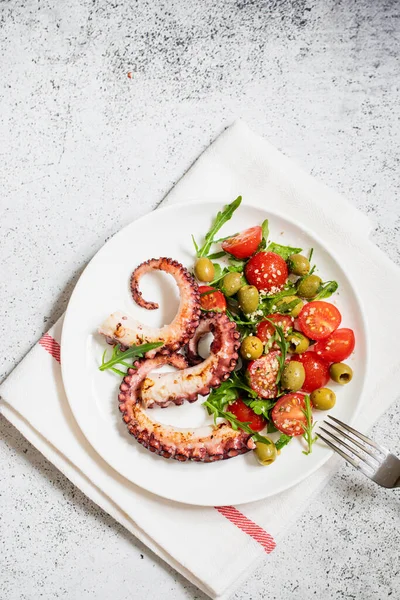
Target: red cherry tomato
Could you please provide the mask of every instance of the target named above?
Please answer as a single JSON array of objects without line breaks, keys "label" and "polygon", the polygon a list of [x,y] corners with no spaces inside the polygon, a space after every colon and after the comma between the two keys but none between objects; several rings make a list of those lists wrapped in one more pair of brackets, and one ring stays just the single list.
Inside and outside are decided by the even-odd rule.
[{"label": "red cherry tomato", "polygon": [[272,252],[259,252],[250,258],[245,268],[245,275],[248,282],[256,287],[260,291],[265,291],[270,294],[279,292],[285,284],[288,276],[288,269],[285,260],[277,254]]},{"label": "red cherry tomato", "polygon": [[262,240],[262,228],[259,226],[255,226],[244,231],[224,241],[221,246],[224,251],[229,253],[238,259],[243,259],[249,257],[256,252],[258,247]]},{"label": "red cherry tomato", "polygon": [[274,424],[277,429],[289,436],[298,436],[304,434],[304,427],[307,423],[307,421],[303,411],[305,407],[304,395],[299,393],[292,393],[281,397],[277,402],[272,410],[271,415]]},{"label": "red cherry tomato", "polygon": [[200,304],[203,309],[218,312],[225,312],[227,306],[226,301],[224,294],[220,291],[212,287],[208,286],[199,286],[200,298]]},{"label": "red cherry tomato", "polygon": [[277,389],[276,380],[279,368],[279,365],[277,357],[280,353],[278,351],[274,351],[250,362],[247,369],[247,377],[251,388],[262,398],[274,398],[277,394]]},{"label": "red cherry tomato", "polygon": [[328,337],[316,343],[313,348],[313,351],[324,359],[329,362],[340,362],[348,358],[353,351],[355,346],[355,338],[353,330],[348,328],[342,328],[335,331]]},{"label": "red cherry tomato", "polygon": [[302,363],[305,371],[305,380],[301,390],[310,393],[319,388],[326,386],[330,378],[329,371],[329,365],[326,361],[313,351],[309,351],[303,354],[295,356],[290,360],[293,360]]},{"label": "red cherry tomato", "polygon": [[[264,343],[268,342],[270,338],[274,335],[276,331],[274,327],[269,321],[265,320],[260,322],[257,327],[256,335]],[[283,333],[286,334],[288,333],[289,329],[293,328],[293,321],[291,317],[287,315],[275,314],[270,314],[272,315],[267,315],[266,319],[268,319],[283,329]]]},{"label": "red cherry tomato", "polygon": [[322,301],[313,301],[304,306],[299,315],[298,319],[301,330],[306,336],[314,340],[321,340],[327,337],[338,328],[341,322],[341,315],[338,309],[332,304]]},{"label": "red cherry tomato", "polygon": [[228,406],[228,410],[234,414],[238,420],[244,422],[248,422],[250,427],[255,431],[259,431],[263,429],[266,425],[266,421],[263,416],[257,414],[248,406],[240,399],[238,399]]}]

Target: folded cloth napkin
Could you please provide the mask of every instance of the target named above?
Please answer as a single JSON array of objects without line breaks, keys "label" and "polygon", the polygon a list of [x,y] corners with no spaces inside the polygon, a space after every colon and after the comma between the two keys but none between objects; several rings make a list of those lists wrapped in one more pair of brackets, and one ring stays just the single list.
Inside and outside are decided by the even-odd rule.
[{"label": "folded cloth napkin", "polygon": [[[122,524],[157,554],[212,598],[227,599],[238,585],[271,552],[316,491],[320,489],[335,472],[339,461],[335,456],[305,481],[276,497],[238,507],[202,508],[179,504],[162,499],[144,491],[120,476],[98,456],[83,436],[71,413],[63,387],[60,365],[60,342],[62,323],[62,318],[33,348],[0,388],[2,413],[54,464],[89,497]],[[362,412],[356,425],[365,431],[380,416],[397,396],[400,382],[400,357],[389,349],[396,347],[400,322],[397,303],[400,293],[400,271],[368,238],[371,228],[369,220],[340,197],[303,172],[267,142],[249,130],[245,124],[237,122],[222,134],[197,161],[166,198],[167,203],[190,201],[201,197],[205,200],[218,198],[227,202],[239,194],[254,204],[278,209],[318,232],[336,253],[363,299],[371,342],[371,368]],[[272,197],[279,205],[270,206]]]}]

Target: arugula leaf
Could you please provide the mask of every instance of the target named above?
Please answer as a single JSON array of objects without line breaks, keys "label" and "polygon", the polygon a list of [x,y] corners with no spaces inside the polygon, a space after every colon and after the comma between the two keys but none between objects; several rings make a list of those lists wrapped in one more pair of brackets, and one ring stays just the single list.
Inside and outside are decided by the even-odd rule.
[{"label": "arugula leaf", "polygon": [[202,257],[207,256],[214,241],[215,236],[221,228],[232,216],[235,211],[240,205],[242,200],[241,195],[231,203],[225,206],[223,210],[219,211],[210,230],[209,230],[205,236],[205,241],[203,245],[199,248],[197,245],[196,252],[198,258]]},{"label": "arugula leaf", "polygon": [[314,300],[312,301],[325,299],[329,297],[337,291],[338,287],[338,283],[335,281],[329,281],[321,284],[320,289],[318,293],[313,299]]},{"label": "arugula leaf", "polygon": [[230,256],[229,260],[231,268],[235,269],[236,272],[240,272],[244,269],[246,262],[245,260],[241,260],[231,257]]},{"label": "arugula leaf", "polygon": [[267,251],[273,252],[279,255],[285,260],[286,260],[293,254],[297,254],[301,252],[302,250],[301,248],[297,248],[288,246],[285,246],[272,242],[267,246]]},{"label": "arugula leaf", "polygon": [[209,414],[214,414],[214,420],[216,423],[216,418],[219,417],[224,419],[228,421],[234,430],[240,429],[250,434],[255,441],[266,444],[271,444],[272,442],[267,438],[255,431],[250,427],[249,422],[242,422],[238,420],[234,414],[228,411],[225,411],[210,403],[206,400],[203,404],[205,406],[210,410]]},{"label": "arugula leaf", "polygon": [[273,433],[278,431],[276,427],[275,426],[272,421],[269,421],[267,425],[267,432],[269,433]]},{"label": "arugula leaf", "polygon": [[275,310],[271,308],[271,312],[276,312],[280,314],[287,314],[291,312],[298,304],[302,302],[300,298],[296,298],[296,299],[292,301],[287,303],[282,303],[278,305],[280,306],[276,306]]},{"label": "arugula leaf", "polygon": [[274,406],[277,401],[274,400],[255,399],[257,400],[243,400],[257,415],[262,415],[268,420],[270,420],[269,412]]},{"label": "arugula leaf", "polygon": [[225,256],[227,254],[223,251],[221,251],[208,255],[207,258],[210,258],[208,259],[213,260],[221,258]]},{"label": "arugula leaf", "polygon": [[305,401],[305,409],[301,409],[306,418],[306,425],[303,425],[304,432],[302,437],[304,438],[307,444],[307,450],[303,450],[303,454],[308,455],[312,452],[312,447],[313,443],[317,440],[317,435],[313,436],[313,430],[316,423],[313,424],[311,405],[310,400],[310,396],[306,395],[304,399]]},{"label": "arugula leaf", "polygon": [[139,345],[134,345],[125,350],[121,350],[121,345],[119,344],[113,347],[111,358],[107,362],[106,359],[107,348],[104,352],[102,358],[102,363],[99,367],[100,372],[109,369],[120,375],[125,376],[127,373],[115,368],[116,364],[124,365],[128,368],[132,368],[132,364],[127,362],[126,359],[131,358],[141,358],[148,352],[153,349],[163,346],[163,342],[158,342],[156,343],[147,343]]},{"label": "arugula leaf", "polygon": [[219,280],[221,277],[223,270],[220,264],[218,263],[213,263],[214,269],[214,280]]},{"label": "arugula leaf", "polygon": [[291,442],[293,438],[292,437],[282,433],[279,438],[275,443],[275,445],[277,450],[281,450],[284,446]]},{"label": "arugula leaf", "polygon": [[269,223],[267,218],[262,224],[262,239],[257,249],[257,252],[264,250],[265,250],[266,247],[268,242],[269,228]]},{"label": "arugula leaf", "polygon": [[269,230],[269,222],[267,218],[266,220],[264,220],[261,227],[262,227],[262,236],[266,243],[268,242]]},{"label": "arugula leaf", "polygon": [[309,255],[309,258],[308,259],[310,263],[313,255],[314,249],[314,248],[311,248]]}]

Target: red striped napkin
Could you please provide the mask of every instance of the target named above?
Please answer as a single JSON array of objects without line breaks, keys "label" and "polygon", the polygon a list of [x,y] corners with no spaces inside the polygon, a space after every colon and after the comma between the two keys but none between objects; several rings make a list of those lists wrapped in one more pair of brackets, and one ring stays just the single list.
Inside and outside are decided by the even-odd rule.
[{"label": "red striped napkin", "polygon": [[[238,507],[229,506],[205,508],[180,505],[145,492],[121,477],[98,456],[83,436],[72,415],[63,388],[60,364],[61,319],[34,347],[1,387],[0,410],[28,439],[74,483],[164,560],[213,598],[227,599],[238,585],[271,552],[313,495],[323,486],[336,470],[338,459],[333,458],[307,480],[276,497]],[[369,380],[369,391],[366,395],[362,420],[357,421],[360,428],[368,428],[397,396],[400,380],[400,359],[387,350],[395,346],[396,333],[400,324],[396,302],[400,292],[400,271],[368,239],[370,222],[340,197],[312,179],[266,142],[253,133],[243,123],[236,123],[217,139],[183,178],[166,199],[167,203],[198,200],[197,190],[202,190],[202,198],[229,201],[239,192],[253,202],[268,207],[269,197],[280,198],[279,212],[290,210],[291,216],[307,223],[309,229],[317,229],[344,262],[363,298],[372,341],[372,362],[376,367]],[[384,301],[385,311],[377,319],[378,309]],[[380,399],[379,407],[372,401],[378,390]],[[368,265],[368,281],[364,275],[366,261]],[[386,337],[379,336],[383,329]]]}]

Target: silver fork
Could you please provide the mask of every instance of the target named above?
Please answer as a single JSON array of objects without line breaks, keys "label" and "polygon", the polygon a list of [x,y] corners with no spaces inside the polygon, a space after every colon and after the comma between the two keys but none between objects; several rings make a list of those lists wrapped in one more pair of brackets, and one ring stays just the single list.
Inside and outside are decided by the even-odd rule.
[{"label": "silver fork", "polygon": [[323,421],[324,425],[331,429],[328,430],[321,426],[318,428],[330,437],[325,437],[321,433],[317,433],[318,437],[348,462],[380,486],[388,488],[396,488],[400,487],[400,459],[393,455],[389,451],[366,436],[333,416],[327,415],[329,419],[341,427],[340,428],[328,421]]}]

